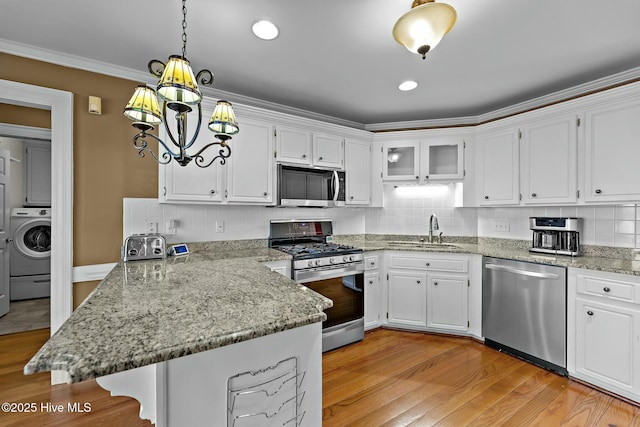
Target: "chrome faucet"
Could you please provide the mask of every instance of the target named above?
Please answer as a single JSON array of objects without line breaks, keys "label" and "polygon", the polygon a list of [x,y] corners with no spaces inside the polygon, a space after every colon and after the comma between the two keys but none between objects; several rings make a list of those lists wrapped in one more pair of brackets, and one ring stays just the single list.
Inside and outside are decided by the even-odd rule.
[{"label": "chrome faucet", "polygon": [[435,230],[439,230],[439,227],[437,217],[434,213],[430,215],[429,224],[429,243],[433,243],[433,231]]}]

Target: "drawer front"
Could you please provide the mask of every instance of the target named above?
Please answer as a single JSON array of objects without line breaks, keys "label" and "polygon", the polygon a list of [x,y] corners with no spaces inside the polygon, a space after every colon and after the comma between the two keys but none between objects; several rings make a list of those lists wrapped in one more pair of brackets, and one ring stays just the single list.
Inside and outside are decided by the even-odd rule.
[{"label": "drawer front", "polygon": [[373,270],[378,268],[379,266],[379,257],[380,256],[377,255],[373,256],[366,256],[364,259],[365,266],[365,270]]},{"label": "drawer front", "polygon": [[391,256],[391,267],[425,269],[431,271],[466,272],[468,271],[468,261],[464,259],[423,258],[403,256]]},{"label": "drawer front", "polygon": [[610,280],[601,278],[586,276],[578,276],[577,288],[577,292],[585,294],[607,297],[632,302],[636,300],[635,295],[640,285],[634,283]]}]

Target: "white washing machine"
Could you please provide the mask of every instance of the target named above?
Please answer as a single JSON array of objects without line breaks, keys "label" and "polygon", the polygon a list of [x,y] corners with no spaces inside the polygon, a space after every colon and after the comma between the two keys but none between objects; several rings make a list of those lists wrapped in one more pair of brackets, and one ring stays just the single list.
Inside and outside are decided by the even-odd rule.
[{"label": "white washing machine", "polygon": [[51,208],[13,208],[11,212],[10,276],[10,301],[47,297],[50,297],[51,218]]}]

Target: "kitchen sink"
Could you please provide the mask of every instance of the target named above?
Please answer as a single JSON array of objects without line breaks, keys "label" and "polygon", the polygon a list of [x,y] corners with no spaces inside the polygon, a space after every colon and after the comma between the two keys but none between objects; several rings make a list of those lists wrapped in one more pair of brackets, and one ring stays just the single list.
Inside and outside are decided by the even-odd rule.
[{"label": "kitchen sink", "polygon": [[442,243],[431,243],[424,241],[425,242],[419,241],[389,241],[386,243],[390,246],[403,247],[410,247],[430,249],[436,249],[440,248],[443,249],[447,249],[458,248],[458,246],[454,244]]}]

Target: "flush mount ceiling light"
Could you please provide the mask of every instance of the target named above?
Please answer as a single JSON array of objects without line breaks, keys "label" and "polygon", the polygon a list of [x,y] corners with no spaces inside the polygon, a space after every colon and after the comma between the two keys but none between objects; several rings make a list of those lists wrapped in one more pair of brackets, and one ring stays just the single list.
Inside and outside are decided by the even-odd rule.
[{"label": "flush mount ceiling light", "polygon": [[[238,133],[239,129],[231,103],[219,100],[209,121],[208,127],[219,141],[209,143],[193,155],[189,155],[186,150],[193,145],[199,133],[202,119],[201,93],[198,85],[212,86],[214,77],[212,72],[206,69],[199,71],[195,76],[186,55],[186,44],[187,40],[186,29],[186,0],[182,0],[182,19],[182,55],[171,55],[166,64],[158,60],[151,60],[148,65],[149,72],[158,78],[157,91],[144,85],[138,86],[124,109],[124,115],[133,121],[132,125],[140,131],[133,139],[133,144],[142,158],[148,151],[159,164],[168,164],[173,158],[182,166],[187,166],[194,158],[197,167],[209,167],[216,159],[220,159],[220,164],[225,164],[232,151],[226,142],[234,135]],[[155,135],[146,133],[164,121],[168,136],[177,150],[177,154],[163,141]],[[187,115],[197,105],[198,117],[196,128],[190,140],[187,140]],[[159,158],[147,145],[146,137],[154,138],[166,151]],[[173,134],[167,122],[167,108],[175,113],[177,135]],[[209,161],[205,160],[203,154],[209,147],[220,145],[219,153]],[[159,105],[158,96],[162,99],[162,111]]]},{"label": "flush mount ceiling light", "polygon": [[259,20],[252,25],[252,31],[256,37],[265,40],[272,40],[276,38],[279,34],[279,30],[277,26],[273,23],[269,21],[265,20]]},{"label": "flush mount ceiling light", "polygon": [[399,18],[393,29],[393,36],[398,43],[404,46],[413,53],[420,54],[424,60],[428,52],[436,47],[441,40],[451,29],[455,23],[457,15],[455,9],[450,5],[443,3],[437,3],[433,0],[414,0],[412,4],[412,9]]},{"label": "flush mount ceiling light", "polygon": [[398,87],[399,90],[404,91],[410,91],[414,89],[418,86],[418,83],[414,81],[408,80],[409,81],[402,82]]}]

